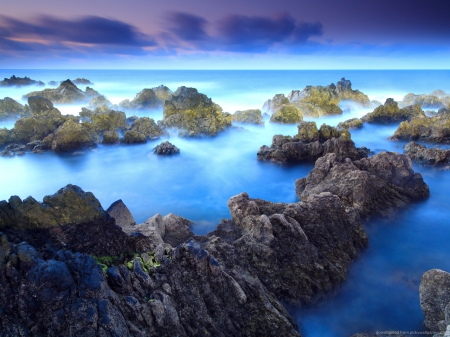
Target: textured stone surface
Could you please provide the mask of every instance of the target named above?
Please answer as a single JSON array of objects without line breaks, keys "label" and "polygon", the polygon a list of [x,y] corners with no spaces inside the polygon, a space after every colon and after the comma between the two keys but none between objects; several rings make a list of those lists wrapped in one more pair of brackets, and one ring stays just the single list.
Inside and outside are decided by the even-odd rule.
[{"label": "textured stone surface", "polygon": [[384,104],[375,108],[373,112],[369,113],[362,117],[362,122],[377,123],[396,123],[402,121],[410,120],[415,117],[421,118],[425,117],[425,113],[422,110],[419,104],[414,105],[410,105],[400,109],[397,102],[395,102],[392,98],[388,98]]},{"label": "textured stone surface", "polygon": [[446,150],[435,148],[426,148],[426,146],[417,143],[413,141],[405,145],[404,153],[408,155],[412,160],[420,163],[426,165],[445,165],[449,163],[450,157],[450,150]]},{"label": "textured stone surface", "polygon": [[110,205],[110,206],[106,211],[109,215],[115,219],[116,224],[122,227],[132,226],[136,224],[136,223],[131,213],[127,207],[123,202],[121,199],[119,199]]}]

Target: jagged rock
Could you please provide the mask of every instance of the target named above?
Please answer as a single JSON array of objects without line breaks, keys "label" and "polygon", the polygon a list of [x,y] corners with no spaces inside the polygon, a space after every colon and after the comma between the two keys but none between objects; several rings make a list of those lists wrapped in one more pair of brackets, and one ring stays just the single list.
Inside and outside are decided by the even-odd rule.
[{"label": "jagged rock", "polygon": [[95,146],[97,142],[97,135],[92,124],[88,123],[79,123],[72,120],[68,120],[54,131],[54,137],[52,143],[52,150],[56,152],[74,151],[74,150],[86,148]]},{"label": "jagged rock", "polygon": [[144,89],[137,94],[135,98],[131,101],[127,99],[120,102],[119,104],[119,108],[124,109],[131,109],[135,110],[152,109],[157,107],[161,104],[155,93],[152,89]]},{"label": "jagged rock", "polygon": [[394,123],[402,121],[410,120],[416,117],[421,118],[425,117],[425,113],[422,110],[419,104],[407,106],[401,109],[399,108],[398,103],[393,100],[392,98],[388,98],[384,104],[376,108],[373,112],[369,113],[362,117],[362,122],[377,123]]},{"label": "jagged rock", "polygon": [[30,116],[31,112],[28,106],[27,105],[23,106],[23,105],[8,97],[3,98],[5,99],[0,99],[0,120],[15,119],[23,117]]},{"label": "jagged rock", "polygon": [[440,98],[431,94],[430,95],[422,94],[416,95],[412,93],[410,93],[405,96],[401,102],[399,102],[400,106],[404,107],[417,104],[426,109],[439,109],[443,107],[445,107],[445,105],[441,100]]},{"label": "jagged rock", "polygon": [[54,108],[53,103],[48,99],[43,97],[37,96],[29,96],[27,100],[30,108],[32,112],[33,116],[54,115],[61,115],[61,114],[58,109]]},{"label": "jagged rock", "polygon": [[271,115],[274,112],[284,104],[289,104],[289,99],[284,96],[286,95],[282,94],[277,94],[271,99],[267,100],[264,104],[262,108],[262,111]]},{"label": "jagged rock", "polygon": [[394,210],[405,206],[413,201],[426,199],[429,195],[429,189],[419,173],[413,173],[411,160],[408,156],[390,152],[383,152],[372,157],[354,161],[340,157],[332,152],[318,159],[313,170],[304,178],[298,179],[295,183],[297,196],[302,200],[306,200],[315,195],[325,192],[330,192],[338,196],[346,207],[354,209],[363,218],[376,214],[387,216],[392,215]]},{"label": "jagged rock", "polygon": [[424,316],[424,324],[430,331],[441,332],[445,332],[450,324],[450,274],[444,271],[437,269],[433,269],[424,273],[422,277],[419,289],[420,297],[420,303]]},{"label": "jagged rock", "polygon": [[232,121],[240,123],[259,124],[264,124],[261,112],[261,110],[257,109],[250,109],[248,110],[240,111],[236,111],[232,116]]},{"label": "jagged rock", "polygon": [[174,127],[181,130],[179,135],[185,137],[194,137],[203,135],[214,136],[219,132],[231,125],[231,115],[222,112],[222,108],[205,95],[200,93],[194,88],[188,88],[183,86],[178,88],[176,92],[172,95],[170,99],[165,101],[163,112],[164,117],[163,122],[166,127]]},{"label": "jagged rock", "polygon": [[46,89],[42,91],[35,91],[23,96],[23,98],[27,98],[31,96],[40,96],[46,98],[50,100],[54,103],[71,103],[88,102],[94,97],[100,95],[96,91],[88,87],[86,88],[85,93],[81,90],[74,84],[69,80],[67,80],[60,83],[58,87],[54,89]]},{"label": "jagged rock", "polygon": [[179,154],[180,152],[180,150],[174,145],[167,141],[156,146],[153,150],[154,153],[158,155],[166,155]]},{"label": "jagged rock", "polygon": [[436,148],[431,148],[427,149],[426,146],[417,143],[413,141],[405,145],[404,153],[408,155],[412,160],[420,163],[426,165],[444,165],[448,163],[450,159],[450,150],[444,150]]},{"label": "jagged rock", "polygon": [[393,135],[388,139],[395,140],[419,140],[436,143],[450,143],[450,115],[444,110],[440,111],[435,117],[418,117],[414,118],[409,121],[403,121]]},{"label": "jagged rock", "polygon": [[345,129],[347,130],[358,129],[363,127],[363,124],[361,119],[359,118],[353,118],[339,123],[337,126],[337,130],[341,131]]},{"label": "jagged rock", "polygon": [[193,237],[194,235],[190,228],[193,224],[191,221],[171,213],[163,217],[159,214],[147,219],[144,223],[132,226],[122,226],[124,231],[129,234],[136,233],[140,233],[147,237],[149,237],[151,241],[156,244],[167,243],[174,247],[177,246]]},{"label": "jagged rock", "polygon": [[93,83],[89,80],[85,78],[77,78],[74,80],[72,80],[72,83],[76,85],[83,85],[88,84],[92,85]]},{"label": "jagged rock", "polygon": [[89,108],[94,109],[99,106],[104,105],[108,106],[106,107],[111,107],[112,105],[112,104],[105,96],[101,95],[92,98],[89,103]]},{"label": "jagged rock", "polygon": [[298,133],[294,137],[278,135],[274,135],[270,148],[264,145],[260,149],[257,154],[258,160],[265,160],[275,162],[290,162],[313,161],[328,153],[334,153],[345,158],[350,158],[355,160],[367,157],[369,150],[365,148],[356,148],[347,130],[340,131],[323,123],[319,131],[315,122],[301,122],[298,126]]},{"label": "jagged rock", "polygon": [[131,213],[127,207],[123,202],[121,199],[119,199],[110,205],[110,206],[106,211],[109,215],[115,219],[116,224],[120,226],[121,227],[134,226],[136,223]]},{"label": "jagged rock", "polygon": [[165,101],[170,99],[170,98],[173,93],[169,88],[163,85],[160,85],[160,86],[152,88],[152,89],[161,105],[163,105]]},{"label": "jagged rock", "polygon": [[119,142],[119,136],[118,132],[114,130],[115,131],[107,131],[103,132],[103,136],[102,141],[103,144],[114,144]]},{"label": "jagged rock", "polygon": [[11,133],[9,129],[4,128],[0,128],[0,145],[1,145],[5,144],[9,142],[11,136],[10,135]]},{"label": "jagged rock", "polygon": [[84,192],[80,187],[69,184],[53,195],[44,197],[43,203],[40,203],[30,196],[22,201],[18,196],[13,196],[7,201],[0,201],[0,228],[6,227],[10,227],[18,229],[24,229],[47,228],[64,225],[72,223],[83,223],[105,218],[106,214],[103,210],[100,203],[91,192]]},{"label": "jagged rock", "polygon": [[140,117],[142,118],[138,118],[132,122],[130,130],[136,132],[140,133],[142,135],[147,139],[152,140],[156,139],[163,135],[164,131],[162,127],[158,124],[151,118],[145,117]]},{"label": "jagged rock", "polygon": [[301,112],[296,106],[287,104],[284,104],[275,110],[270,119],[271,122],[273,122],[285,124],[294,124],[299,122],[303,120],[303,116]]},{"label": "jagged rock", "polygon": [[0,81],[0,86],[18,86],[37,85],[41,86],[46,85],[41,81],[39,81],[33,80],[26,76],[22,78],[21,77],[17,77],[13,75],[8,79],[9,78],[4,78],[4,80]]},{"label": "jagged rock", "polygon": [[122,130],[126,130],[127,126],[126,116],[124,112],[112,110],[108,108],[104,110],[100,110],[96,108],[90,117],[91,120],[96,132],[111,131]]}]

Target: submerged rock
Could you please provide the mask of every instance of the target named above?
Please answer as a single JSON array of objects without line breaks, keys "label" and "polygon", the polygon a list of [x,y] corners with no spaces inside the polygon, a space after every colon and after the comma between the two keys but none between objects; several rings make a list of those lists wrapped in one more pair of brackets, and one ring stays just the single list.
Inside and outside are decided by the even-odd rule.
[{"label": "submerged rock", "polygon": [[194,88],[188,88],[183,86],[178,88],[176,92],[172,95],[170,99],[165,101],[163,110],[164,116],[163,122],[166,127],[172,127],[180,129],[180,136],[187,137],[195,137],[203,135],[214,136],[219,132],[225,130],[225,128],[231,125],[231,115],[222,112],[222,108],[205,95],[200,93]]},{"label": "submerged rock", "polygon": [[413,141],[405,145],[404,153],[408,155],[412,160],[420,163],[426,165],[444,165],[449,163],[450,157],[450,150],[444,150],[436,148],[431,148],[427,149],[426,146],[417,143]]},{"label": "submerged rock", "polygon": [[437,269],[432,269],[423,274],[419,288],[420,298],[420,303],[424,316],[424,326],[431,331],[440,332],[445,332],[450,324],[450,274],[444,271]]},{"label": "submerged rock", "polygon": [[60,83],[58,87],[54,89],[46,89],[42,91],[35,91],[23,96],[25,98],[32,96],[40,96],[46,98],[50,100],[54,103],[71,103],[88,102],[94,97],[100,95],[96,91],[88,87],[86,88],[85,93],[81,90],[73,83],[69,79]]},{"label": "submerged rock", "polygon": [[318,159],[313,169],[306,178],[298,179],[295,183],[297,196],[302,200],[307,201],[310,197],[323,192],[330,192],[338,196],[346,207],[354,210],[363,218],[377,214],[384,216],[391,216],[395,209],[403,207],[414,201],[422,200],[430,196],[430,192],[420,173],[413,172],[411,160],[408,156],[390,152],[383,152],[372,157],[354,161],[340,157],[332,152]]},{"label": "submerged rock", "polygon": [[356,148],[354,143],[351,139],[350,133],[347,130],[339,131],[335,128],[324,124],[318,130],[315,122],[301,122],[298,126],[298,133],[293,137],[289,136],[275,135],[272,140],[270,148],[264,145],[260,149],[257,154],[258,160],[265,160],[275,162],[290,162],[313,161],[328,153],[334,153],[345,158],[350,158],[355,160],[367,157],[369,150],[365,148]]},{"label": "submerged rock", "polygon": [[156,146],[153,150],[154,153],[158,155],[166,155],[179,154],[180,152],[180,150],[174,145],[167,141]]},{"label": "submerged rock", "polygon": [[22,77],[17,77],[13,75],[8,79],[9,78],[4,78],[4,80],[0,81],[0,86],[19,86],[37,85],[41,86],[46,85],[41,81],[37,81],[25,76],[26,77],[20,78]]},{"label": "submerged rock", "polygon": [[240,111],[236,111],[232,116],[231,120],[234,122],[242,123],[257,124],[264,124],[263,119],[261,112],[261,110],[257,109],[250,109],[248,110]]},{"label": "submerged rock", "polygon": [[30,116],[31,114],[30,108],[27,105],[23,106],[23,105],[8,97],[3,98],[5,99],[0,99],[0,120],[17,119],[23,117]]},{"label": "submerged rock", "polygon": [[398,103],[393,100],[392,98],[388,98],[384,104],[376,108],[373,112],[369,113],[362,117],[362,122],[377,123],[394,123],[409,120],[416,117],[421,118],[425,117],[425,114],[422,110],[420,105],[418,104],[407,106],[401,109],[399,108]]}]

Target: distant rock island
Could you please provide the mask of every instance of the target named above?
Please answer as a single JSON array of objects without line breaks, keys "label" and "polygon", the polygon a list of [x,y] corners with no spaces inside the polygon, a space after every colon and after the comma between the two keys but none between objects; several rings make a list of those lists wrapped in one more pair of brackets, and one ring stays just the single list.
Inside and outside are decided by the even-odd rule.
[{"label": "distant rock island", "polygon": [[23,86],[36,85],[43,86],[46,84],[41,81],[32,80],[31,78],[27,77],[23,77],[23,78],[14,76],[13,74],[8,80],[8,78],[4,78],[4,80],[0,81],[0,86],[19,86],[17,87]]}]

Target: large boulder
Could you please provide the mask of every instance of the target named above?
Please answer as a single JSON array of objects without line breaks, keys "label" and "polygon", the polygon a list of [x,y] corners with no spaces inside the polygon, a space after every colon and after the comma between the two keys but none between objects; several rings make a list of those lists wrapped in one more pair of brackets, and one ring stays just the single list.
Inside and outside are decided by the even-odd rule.
[{"label": "large boulder", "polygon": [[426,165],[445,165],[449,163],[450,157],[450,150],[446,150],[435,148],[426,148],[426,146],[417,143],[413,141],[405,145],[404,153],[408,155],[412,160],[420,163]]},{"label": "large boulder", "polygon": [[126,116],[124,112],[112,110],[108,109],[104,110],[95,109],[91,115],[91,119],[96,132],[111,131],[123,130],[127,128],[128,125],[126,120]]},{"label": "large boulder", "polygon": [[414,118],[409,121],[405,121],[401,123],[393,135],[388,139],[395,140],[419,140],[436,143],[450,143],[450,113],[441,109],[437,115],[433,117],[418,117]]},{"label": "large boulder", "polygon": [[261,110],[257,109],[247,109],[249,110],[240,111],[236,111],[232,116],[231,120],[234,122],[242,123],[255,124],[264,124],[262,114],[261,115]]},{"label": "large boulder", "polygon": [[369,113],[362,117],[362,122],[377,123],[397,123],[403,121],[410,120],[416,117],[421,118],[425,117],[425,113],[422,110],[420,105],[418,104],[407,106],[401,109],[399,108],[398,103],[393,100],[392,98],[388,98],[384,104],[385,105],[378,106],[373,112]]},{"label": "large boulder", "polygon": [[279,123],[284,124],[295,124],[303,120],[303,116],[301,112],[296,106],[288,104],[284,104],[275,110],[270,119],[271,122]]},{"label": "large boulder", "polygon": [[103,132],[102,139],[102,143],[105,144],[115,144],[119,142],[119,136],[118,132],[114,130],[115,131],[107,131]]},{"label": "large boulder", "polygon": [[203,135],[214,136],[219,132],[231,125],[231,116],[222,112],[222,108],[205,95],[200,93],[194,88],[188,88],[183,86],[178,88],[176,92],[172,95],[170,99],[165,101],[163,112],[164,119],[163,120],[165,126],[180,129],[180,136],[189,137],[194,137]]},{"label": "large boulder", "polygon": [[19,118],[29,116],[31,115],[31,111],[27,105],[23,106],[23,105],[8,97],[3,98],[5,99],[0,99],[0,120],[16,119]]},{"label": "large boulder", "polygon": [[121,199],[119,199],[110,205],[110,206],[106,211],[109,215],[115,219],[116,224],[122,227],[134,226],[136,223],[131,213],[128,208],[123,202]]},{"label": "large boulder", "polygon": [[275,135],[272,140],[271,147],[262,146],[257,154],[258,160],[262,160],[276,162],[291,162],[314,161],[325,154],[334,153],[339,156],[356,160],[367,157],[369,150],[365,148],[356,148],[354,143],[351,139],[350,133],[347,130],[339,131],[335,128],[324,124],[318,130],[315,122],[301,122],[298,126],[298,133],[293,137],[289,136]]},{"label": "large boulder", "polygon": [[57,88],[53,89],[46,89],[42,91],[35,91],[23,96],[25,98],[32,96],[40,96],[46,98],[50,100],[54,103],[58,103],[62,104],[67,103],[75,103],[88,102],[94,97],[100,95],[96,91],[88,87],[86,88],[85,93],[81,90],[74,84],[68,79],[68,80],[61,82]]},{"label": "large boulder", "polygon": [[129,99],[124,100],[119,103],[119,108],[123,109],[138,110],[153,109],[159,106],[160,102],[157,97],[155,93],[152,89],[144,89],[136,95],[135,98],[130,101]]},{"label": "large boulder", "polygon": [[154,119],[147,117],[142,117],[133,121],[131,125],[130,130],[137,132],[144,136],[146,139],[153,140],[158,138],[163,135],[164,131],[164,130],[161,125],[155,122]]},{"label": "large boulder", "polygon": [[166,155],[179,154],[180,152],[180,150],[174,145],[167,141],[166,142],[162,142],[162,143],[157,145],[153,150],[154,154],[161,155]]},{"label": "large boulder", "polygon": [[366,218],[373,215],[390,216],[398,208],[404,207],[414,201],[423,200],[429,196],[430,192],[420,173],[413,173],[411,159],[406,155],[390,152],[384,152],[371,157],[353,161],[348,158],[340,157],[332,152],[318,159],[313,170],[304,178],[298,179],[295,183],[296,193],[299,198],[306,201],[310,198],[323,192],[330,192],[338,196],[346,207],[354,209],[361,217]]},{"label": "large boulder", "polygon": [[147,142],[147,139],[144,134],[134,130],[129,130],[124,133],[123,137],[119,139],[120,142],[124,144],[142,144]]},{"label": "large boulder", "polygon": [[450,324],[450,274],[442,270],[437,269],[433,269],[424,273],[422,277],[419,289],[420,297],[420,303],[424,316],[424,324],[430,331],[439,332],[445,332]]},{"label": "large boulder", "polygon": [[51,149],[56,152],[61,152],[72,151],[89,147],[95,146],[97,142],[97,135],[92,124],[88,123],[79,123],[72,120],[68,120],[54,131],[54,135]]},{"label": "large boulder", "polygon": [[61,114],[58,109],[54,108],[53,104],[49,99],[39,96],[30,96],[27,98],[28,104],[32,112],[33,116],[55,115],[61,115]]}]

